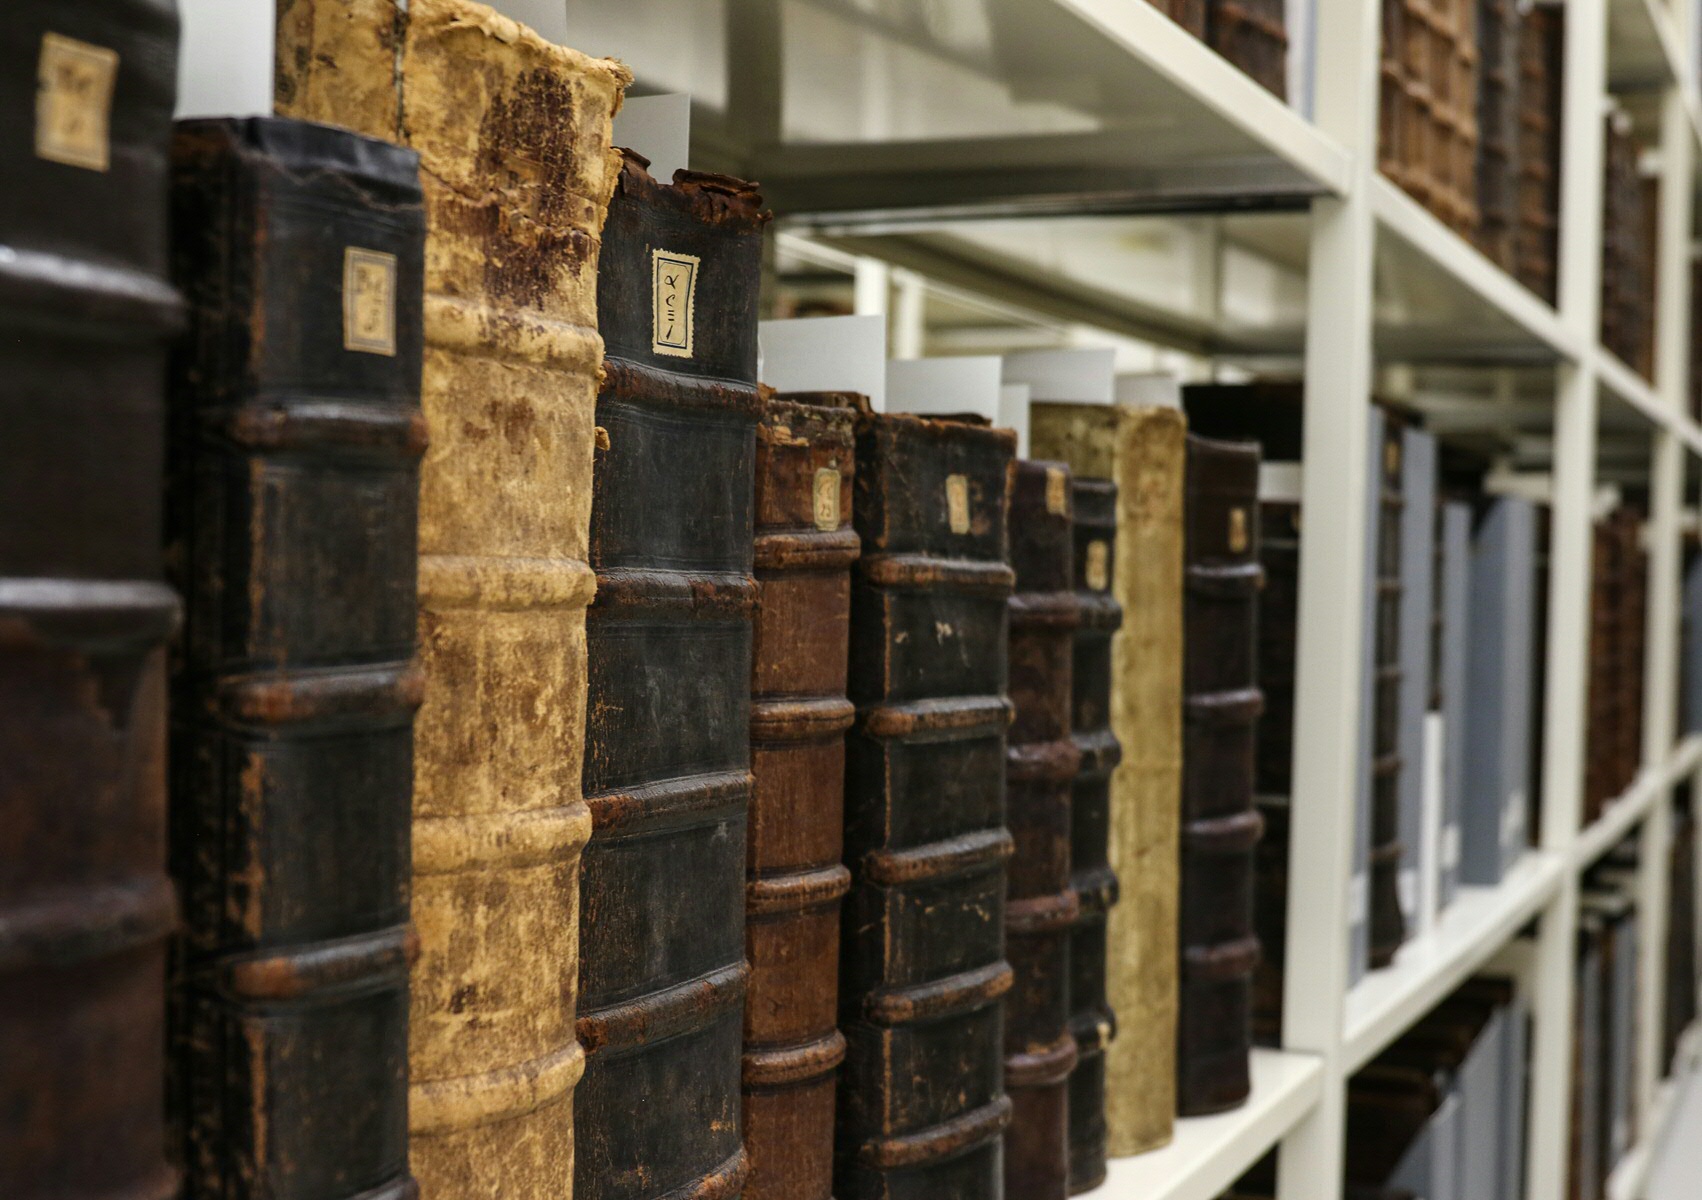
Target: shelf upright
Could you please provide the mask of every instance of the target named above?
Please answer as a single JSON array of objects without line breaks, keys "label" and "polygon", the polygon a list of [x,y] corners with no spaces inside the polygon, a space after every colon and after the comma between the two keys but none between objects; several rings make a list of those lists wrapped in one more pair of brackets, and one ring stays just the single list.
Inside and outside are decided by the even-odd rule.
[{"label": "shelf upright", "polygon": [[[1570,855],[1580,827],[1587,690],[1592,519],[1598,416],[1597,352],[1600,324],[1600,238],[1603,209],[1603,114],[1607,69],[1607,0],[1566,0],[1559,231],[1559,315],[1580,350],[1577,359],[1557,368],[1553,475],[1541,847]],[[1561,1200],[1566,1193],[1570,1138],[1573,1023],[1579,872],[1570,869],[1539,924],[1533,1018],[1527,1200]]]},{"label": "shelf upright", "polygon": [[1376,161],[1380,5],[1364,0],[1318,0],[1316,19],[1316,122],[1320,132],[1348,150],[1349,171],[1343,195],[1312,202],[1305,358],[1304,474],[1302,503],[1307,529],[1300,562],[1293,794],[1300,799],[1292,808],[1283,1041],[1285,1048],[1319,1055],[1325,1083],[1320,1101],[1281,1144],[1279,1200],[1339,1200],[1343,1187],[1346,1104],[1344,1043],[1353,865],[1361,712],[1366,529],[1373,507],[1366,450],[1373,371],[1375,237],[1372,185]]}]

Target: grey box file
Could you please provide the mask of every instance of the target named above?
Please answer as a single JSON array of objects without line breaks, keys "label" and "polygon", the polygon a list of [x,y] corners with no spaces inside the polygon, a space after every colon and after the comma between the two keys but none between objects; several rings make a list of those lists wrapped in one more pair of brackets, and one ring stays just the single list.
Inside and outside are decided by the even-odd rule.
[{"label": "grey box file", "polygon": [[1432,1185],[1426,1200],[1466,1200],[1460,1189],[1460,1176],[1461,1104],[1457,1092],[1450,1091],[1439,1106],[1431,1121]]},{"label": "grey box file", "polygon": [[1431,636],[1435,564],[1437,457],[1436,438],[1422,430],[1407,428],[1402,437],[1402,491],[1400,653],[1402,669],[1399,712],[1399,747],[1403,765],[1399,786],[1402,852],[1400,893],[1409,934],[1420,932],[1430,922],[1419,901],[1433,891],[1437,846],[1426,835],[1426,720],[1432,688]]},{"label": "grey box file", "polygon": [[1462,809],[1460,877],[1463,883],[1496,886],[1525,849],[1533,682],[1533,637],[1536,546],[1536,513],[1532,503],[1517,496],[1492,497],[1475,525],[1472,554],[1465,723],[1465,785]]},{"label": "grey box file", "polygon": [[1504,1174],[1502,1158],[1503,1126],[1501,1119],[1506,1048],[1506,1008],[1497,1008],[1487,1022],[1457,1072],[1457,1089],[1461,1099],[1460,1170],[1460,1196],[1476,1199],[1499,1196]]},{"label": "grey box file", "polygon": [[1451,501],[1443,506],[1440,518],[1443,558],[1442,604],[1443,616],[1440,663],[1442,700],[1441,795],[1442,807],[1438,854],[1438,907],[1444,911],[1457,895],[1459,885],[1463,811],[1466,786],[1466,737],[1469,685],[1472,546],[1472,513],[1469,504]]},{"label": "grey box file", "polygon": [[1684,733],[1702,732],[1702,555],[1698,555],[1685,570],[1682,589],[1681,698],[1681,728]]},{"label": "grey box file", "polygon": [[1530,1025],[1529,999],[1516,989],[1513,999],[1506,1011],[1506,1033],[1503,1058],[1501,1115],[1502,1119],[1502,1183],[1497,1195],[1516,1200],[1524,1195],[1526,1150],[1526,1104]]},{"label": "grey box file", "polygon": [[1435,1177],[1436,1125],[1433,1116],[1407,1148],[1387,1181],[1390,1190],[1405,1190],[1425,1200],[1436,1200],[1438,1190]]}]

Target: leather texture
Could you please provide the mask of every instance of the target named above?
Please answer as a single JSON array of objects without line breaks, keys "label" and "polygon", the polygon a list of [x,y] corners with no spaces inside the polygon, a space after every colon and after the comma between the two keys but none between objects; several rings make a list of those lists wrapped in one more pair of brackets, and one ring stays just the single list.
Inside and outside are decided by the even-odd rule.
[{"label": "leather texture", "polygon": [[411,0],[406,9],[380,0],[288,0],[279,9],[278,102],[281,112],[399,141],[420,153],[427,222],[422,401],[432,447],[422,463],[419,538],[420,643],[427,684],[416,727],[412,914],[421,948],[410,982],[410,1162],[426,1196],[553,1200],[570,1192],[574,1160],[572,1098],[584,1061],[576,1039],[580,854],[592,827],[581,792],[586,686],[584,612],[596,584],[587,560],[599,362],[595,286],[603,216],[620,168],[609,147],[610,123],[630,74],[618,64],[552,45],[487,7],[462,0]]},{"label": "leather texture", "polygon": [[1657,181],[1639,172],[1640,149],[1625,111],[1616,107],[1604,121],[1603,166],[1603,199],[1600,292],[1600,333],[1602,345],[1645,379],[1653,379],[1655,331],[1654,324],[1658,226]]},{"label": "leather texture", "polygon": [[1557,297],[1560,165],[1562,126],[1564,41],[1564,9],[1547,4],[1526,8],[1520,24],[1517,98],[1519,117],[1517,218],[1514,236],[1514,275],[1541,299],[1553,303]]},{"label": "leather texture", "polygon": [[1279,99],[1286,99],[1288,38],[1284,4],[1277,0],[1206,0],[1206,41],[1212,48]]},{"label": "leather texture", "polygon": [[1402,668],[1400,639],[1403,494],[1402,490],[1403,420],[1385,408],[1382,421],[1383,439],[1372,469],[1378,503],[1374,592],[1373,633],[1371,736],[1371,820],[1369,862],[1369,961],[1372,968],[1388,966],[1407,935],[1398,882],[1403,852],[1401,837],[1401,774],[1409,767],[1401,760],[1400,719]]},{"label": "leather texture", "polygon": [[166,0],[20,0],[0,25],[0,408],[0,749],[0,1115],[0,1194],[11,1200],[175,1200],[179,1181],[165,1158],[165,956],[178,909],[166,871],[166,643],[178,618],[178,599],[163,582],[161,513],[166,348],[184,315],[168,269],[168,154],[176,75],[177,18]]},{"label": "leather texture", "polygon": [[1069,1081],[1070,1192],[1075,1194],[1096,1188],[1105,1178],[1108,1150],[1105,1057],[1117,1027],[1107,990],[1108,916],[1118,899],[1119,882],[1110,865],[1111,780],[1122,753],[1111,727],[1113,638],[1122,622],[1122,611],[1111,588],[1116,569],[1118,491],[1112,479],[1077,477],[1073,481],[1074,582],[1079,617],[1072,653],[1072,734],[1080,760],[1071,795],[1070,883],[1078,897],[1079,915],[1070,935],[1070,1027],[1077,1044],[1078,1059]]},{"label": "leather texture", "polygon": [[1381,33],[1379,169],[1463,238],[1474,238],[1478,225],[1478,19],[1475,3],[1434,4],[1428,0],[1383,0]]},{"label": "leather texture", "polygon": [[1263,826],[1253,802],[1255,724],[1263,707],[1255,666],[1258,593],[1261,582],[1257,491],[1260,456],[1258,443],[1221,441],[1189,435],[1184,533],[1186,549],[1185,636],[1185,718],[1182,801],[1180,933],[1180,1002],[1177,1026],[1177,1112],[1183,1116],[1203,1115],[1239,1106],[1249,1094],[1250,982],[1260,951],[1252,926],[1254,850]]},{"label": "leather texture", "polygon": [[849,696],[858,711],[847,745],[845,856],[853,877],[841,933],[840,1026],[848,1044],[838,1097],[835,1187],[837,1200],[996,1200],[1004,1194],[1003,1134],[1012,1110],[1003,1082],[1003,1007],[1013,976],[1004,956],[1006,869],[1013,843],[1005,822],[1005,749],[1012,708],[1007,698],[1007,603],[1013,584],[1007,529],[1015,438],[1012,433],[957,420],[864,412],[858,415],[853,515],[863,552],[853,572]]},{"label": "leather texture", "polygon": [[[599,590],[589,615],[589,712],[584,782],[594,821],[582,884],[579,1036],[589,1055],[576,1113],[575,1195],[581,1200],[718,1200],[739,1195],[748,1172],[739,1122],[744,1009],[747,806],[750,799],[755,431],[758,415],[756,313],[765,211],[751,186],[726,177],[677,172],[673,184],[659,183],[629,152],[604,227],[597,310],[608,353],[596,408],[598,436],[590,548]],[[677,274],[687,260],[696,265],[692,282]]]},{"label": "leather texture", "polygon": [[415,655],[417,474],[426,434],[419,408],[424,214],[414,153],[348,132],[286,119],[185,122],[174,139],[174,270],[193,318],[174,362],[168,539],[187,618],[173,682],[172,861],[186,907],[172,1057],[189,1197],[403,1198],[418,1194],[407,1168],[407,1038],[413,717],[423,686]]},{"label": "leather texture", "polygon": [[1110,727],[1123,753],[1111,776],[1108,861],[1120,884],[1121,900],[1107,915],[1106,990],[1119,1027],[1104,1056],[1106,1137],[1110,1156],[1123,1157],[1160,1147],[1171,1139],[1176,1104],[1177,936],[1183,675],[1182,626],[1185,421],[1176,408],[1036,403],[1031,408],[1031,448],[1036,455],[1067,462],[1077,476],[1110,480],[1116,485],[1116,551],[1110,563],[1111,593],[1124,615],[1111,646]]},{"label": "leather texture", "polygon": [[1016,589],[1009,602],[1009,695],[1015,711],[1007,742],[1007,822],[1015,845],[1007,883],[1006,955],[1015,976],[1005,1018],[1005,1087],[1014,1109],[1005,1147],[1005,1193],[1040,1200],[1060,1200],[1069,1194],[1068,1082],[1077,1060],[1076,1040],[1070,1027],[1070,939],[1081,908],[1070,877],[1071,797],[1081,755],[1071,734],[1074,635],[1081,619],[1074,588],[1072,490],[1069,469],[1061,463],[1020,460],[1015,465],[1010,517],[1010,549]]},{"label": "leather texture", "polygon": [[846,1045],[837,1029],[840,908],[851,877],[843,863],[845,743],[855,712],[846,696],[850,611],[850,569],[861,548],[852,520],[855,396],[831,393],[801,393],[767,398],[756,433],[755,513],[757,602],[753,649],[751,717],[752,794],[747,837],[745,948],[751,972],[744,1021],[743,1126],[750,1171],[745,1200],[832,1200],[836,1076]]}]

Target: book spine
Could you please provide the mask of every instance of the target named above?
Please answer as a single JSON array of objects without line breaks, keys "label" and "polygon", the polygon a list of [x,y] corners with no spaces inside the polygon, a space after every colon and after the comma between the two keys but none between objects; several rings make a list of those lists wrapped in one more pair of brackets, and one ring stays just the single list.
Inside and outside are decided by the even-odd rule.
[{"label": "book spine", "polygon": [[843,860],[844,735],[855,713],[846,695],[851,566],[861,547],[850,521],[854,460],[853,397],[798,393],[767,401],[756,435],[755,500],[757,606],[753,641],[751,751],[753,787],[747,836],[746,953],[751,972],[745,1013],[743,1073],[743,1137],[751,1165],[745,1200],[831,1200],[836,1073],[846,1046],[836,1027],[840,904],[851,880]]},{"label": "book spine", "polygon": [[1369,862],[1370,939],[1369,962],[1374,969],[1388,965],[1405,937],[1406,928],[1399,883],[1402,858],[1401,786],[1406,767],[1401,754],[1401,696],[1403,673],[1401,646],[1403,493],[1402,478],[1404,424],[1386,412],[1372,467],[1379,482],[1373,607],[1367,618],[1373,626],[1373,689],[1369,736],[1371,740],[1371,840]]},{"label": "book spine", "polygon": [[[580,790],[585,718],[585,610],[596,585],[587,558],[596,387],[601,356],[594,293],[601,227],[618,168],[608,152],[612,113],[630,76],[621,65],[549,44],[528,29],[471,0],[411,0],[404,13],[392,0],[288,0],[279,10],[277,100],[282,113],[402,141],[420,153],[427,223],[422,401],[432,449],[420,468],[419,640],[426,681],[415,737],[412,912],[421,950],[410,979],[410,1165],[425,1194],[494,1193],[516,1200],[561,1196],[570,1188],[574,1158],[572,1097],[585,1060],[576,1038],[579,860],[592,823]],[[492,164],[528,163],[523,173]]]},{"label": "book spine", "polygon": [[1561,7],[1541,3],[1525,11],[1519,27],[1519,70],[1516,98],[1518,117],[1517,185],[1518,195],[1514,241],[1514,272],[1521,282],[1543,299],[1552,303],[1557,293],[1560,152],[1564,21]]},{"label": "book spine", "polygon": [[582,1006],[577,1029],[589,1056],[576,1107],[575,1194],[582,1200],[739,1196],[748,1172],[739,1123],[745,985],[745,860],[750,774],[755,427],[760,408],[756,385],[756,309],[765,211],[754,188],[726,177],[685,173],[672,185],[658,184],[629,153],[603,231],[597,311],[608,354],[596,411],[598,436],[590,547],[598,584],[588,626],[588,717],[584,783],[595,826],[585,857],[580,913]]},{"label": "book spine", "polygon": [[1071,728],[1080,762],[1071,792],[1070,877],[1081,911],[1070,935],[1069,1024],[1077,1045],[1077,1062],[1069,1083],[1070,1192],[1077,1195],[1103,1183],[1108,1155],[1105,1059],[1117,1026],[1107,989],[1108,917],[1118,898],[1119,880],[1110,865],[1111,781],[1122,751],[1111,727],[1112,643],[1123,619],[1112,589],[1116,568],[1118,491],[1113,480],[1076,477],[1073,482],[1074,538],[1074,583],[1080,620],[1073,643]]},{"label": "book spine", "polygon": [[1005,735],[1012,714],[1006,692],[1007,601],[1013,586],[1007,535],[1014,436],[960,422],[864,412],[858,420],[854,515],[863,553],[853,573],[849,694],[858,711],[847,748],[846,859],[853,876],[842,925],[840,1023],[848,1044],[837,1114],[835,1195],[840,1200],[920,1200],[941,1195],[992,1200],[1003,1194],[1002,1139],[1012,1111],[1003,1084],[1003,1003],[1014,978],[1005,958],[1005,866],[1014,845],[1005,823]]},{"label": "book spine", "polygon": [[1209,45],[1279,99],[1286,99],[1288,37],[1283,3],[1270,0],[1206,0],[1206,39]]},{"label": "book spine", "polygon": [[1056,1200],[1068,1195],[1068,1081],[1077,1059],[1077,1044],[1070,1027],[1070,933],[1081,912],[1071,881],[1071,792],[1081,757],[1071,734],[1073,641],[1080,618],[1074,588],[1071,480],[1067,466],[1024,460],[1016,464],[1010,514],[1012,559],[1016,591],[1009,601],[1009,694],[1016,710],[1007,743],[1007,819],[1015,847],[1008,876],[1006,953],[1016,978],[1005,1012],[1005,1082],[1014,1112],[1005,1147],[1006,1194]]},{"label": "book spine", "polygon": [[1249,1092],[1250,980],[1260,952],[1252,927],[1253,857],[1263,823],[1253,804],[1254,727],[1263,705],[1255,674],[1257,598],[1263,574],[1258,561],[1258,446],[1189,436],[1187,465],[1185,635],[1185,725],[1183,757],[1180,934],[1180,999],[1177,1026],[1177,1113],[1187,1116],[1221,1111],[1242,1104]]},{"label": "book spine", "polygon": [[174,148],[175,271],[192,310],[192,329],[175,361],[168,545],[186,603],[185,633],[173,682],[172,863],[184,897],[185,932],[174,1018],[174,1083],[182,1116],[188,1196],[413,1197],[406,1132],[408,970],[415,943],[408,919],[413,715],[422,691],[415,654],[417,470],[426,435],[419,409],[424,218],[414,153],[349,133],[284,119],[181,124]]},{"label": "book spine", "polygon": [[0,552],[0,840],[7,847],[0,883],[0,1191],[11,1200],[174,1200],[180,1184],[165,1155],[166,962],[178,910],[166,865],[166,644],[178,618],[178,600],[163,580],[161,516],[165,357],[184,310],[168,279],[168,153],[176,71],[177,19],[169,0],[76,4],[21,0],[0,21],[0,71],[9,99],[0,115],[5,181],[0,186]]}]

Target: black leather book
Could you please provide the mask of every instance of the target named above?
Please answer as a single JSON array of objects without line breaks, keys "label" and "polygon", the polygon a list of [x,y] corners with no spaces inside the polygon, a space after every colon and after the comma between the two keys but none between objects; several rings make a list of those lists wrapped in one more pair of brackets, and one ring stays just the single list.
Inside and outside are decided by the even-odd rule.
[{"label": "black leather book", "polygon": [[190,306],[191,328],[174,359],[168,536],[187,619],[173,681],[172,864],[184,896],[185,936],[174,1014],[173,1073],[180,1102],[190,1198],[412,1196],[406,1137],[412,719],[422,691],[415,653],[417,465],[426,440],[419,407],[424,216],[414,152],[305,121],[262,119],[184,123],[174,141],[174,270]]},{"label": "black leather book", "polygon": [[588,612],[588,711],[583,787],[595,824],[582,866],[579,1036],[589,1060],[575,1099],[575,1194],[582,1200],[643,1200],[675,1195],[736,1197],[747,1172],[739,1125],[745,954],[745,861],[751,683],[755,424],[758,417],[756,311],[763,225],[768,218],[751,186],[723,177],[680,172],[671,186],[659,183],[629,154],[604,227],[597,289],[606,376],[595,407],[598,433],[589,551],[599,590]]},{"label": "black leather book", "polygon": [[175,1200],[180,1186],[164,1155],[166,943],[178,910],[166,872],[166,644],[177,618],[177,601],[163,581],[161,522],[166,346],[183,319],[168,263],[168,154],[176,75],[177,20],[170,0],[12,0],[0,21],[0,708],[0,1087],[0,1194],[12,1200]]},{"label": "black leather book", "polygon": [[1013,978],[1004,956],[1006,865],[1013,848],[1005,817],[1006,732],[1013,710],[1007,698],[1007,601],[1013,586],[1007,535],[1014,436],[965,421],[865,413],[858,419],[854,519],[863,549],[853,574],[849,694],[858,712],[847,746],[845,855],[853,877],[841,937],[840,1026],[848,1045],[838,1102],[835,1194],[838,1200],[997,1200],[1004,1194],[1003,1133],[1012,1113],[1003,1078],[1003,1005]]},{"label": "black leather book", "polygon": [[1242,1104],[1250,1090],[1251,978],[1260,955],[1253,928],[1253,862],[1263,823],[1253,803],[1255,728],[1263,703],[1255,672],[1258,593],[1260,588],[1258,482],[1260,455],[1257,443],[1220,441],[1189,435],[1185,503],[1184,686],[1185,690],[1180,885],[1180,988],[1177,1045],[1178,1113],[1187,1117],[1221,1111]]},{"label": "black leather book", "polygon": [[1400,787],[1403,764],[1400,752],[1401,647],[1402,471],[1404,421],[1385,409],[1382,414],[1382,441],[1372,465],[1377,525],[1375,560],[1367,568],[1375,572],[1373,610],[1367,617],[1373,624],[1371,739],[1371,836],[1369,852],[1370,966],[1388,966],[1406,935],[1399,885],[1402,856]]},{"label": "black leather book", "polygon": [[1107,917],[1118,898],[1118,880],[1109,863],[1111,777],[1121,758],[1121,748],[1111,729],[1112,641],[1123,615],[1111,589],[1115,571],[1117,490],[1112,480],[1079,478],[1073,480],[1075,581],[1079,619],[1073,645],[1071,729],[1080,761],[1071,796],[1070,867],[1079,910],[1070,945],[1070,1025],[1079,1053],[1069,1086],[1070,1189],[1072,1194],[1090,1190],[1104,1180],[1108,1150],[1105,1105],[1105,1053],[1117,1025],[1107,997]]}]

